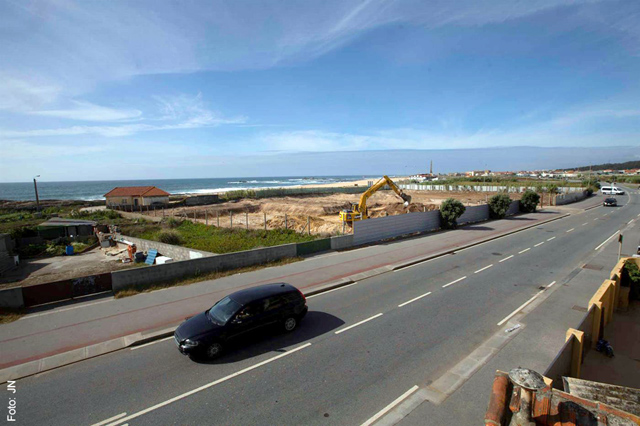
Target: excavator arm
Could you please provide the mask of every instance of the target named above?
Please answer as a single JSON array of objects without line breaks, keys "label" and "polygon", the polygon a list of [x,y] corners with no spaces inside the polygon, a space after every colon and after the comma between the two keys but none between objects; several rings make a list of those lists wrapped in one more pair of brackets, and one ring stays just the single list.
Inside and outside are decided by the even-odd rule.
[{"label": "excavator arm", "polygon": [[402,198],[405,203],[405,207],[409,205],[411,201],[411,197],[403,193],[403,191],[386,175],[373,185],[365,192],[361,195],[359,204],[358,205],[358,210],[363,217],[362,218],[364,219],[368,217],[367,204],[367,199],[380,189],[386,185],[387,185]]}]

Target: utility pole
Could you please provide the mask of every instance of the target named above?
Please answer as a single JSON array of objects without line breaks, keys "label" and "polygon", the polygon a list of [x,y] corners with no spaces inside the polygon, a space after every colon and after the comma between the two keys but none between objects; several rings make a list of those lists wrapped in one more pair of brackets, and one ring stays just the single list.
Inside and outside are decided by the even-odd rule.
[{"label": "utility pole", "polygon": [[36,202],[37,211],[39,212],[40,211],[39,200],[37,185],[36,178],[40,177],[40,175],[38,175],[33,178],[35,192]]}]

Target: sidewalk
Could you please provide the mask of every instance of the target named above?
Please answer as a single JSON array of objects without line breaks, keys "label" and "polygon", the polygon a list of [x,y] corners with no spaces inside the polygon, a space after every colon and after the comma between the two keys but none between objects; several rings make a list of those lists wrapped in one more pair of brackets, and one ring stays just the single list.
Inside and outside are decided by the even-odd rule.
[{"label": "sidewalk", "polygon": [[[3,351],[1,369],[32,362],[37,373],[51,367],[51,363],[42,359],[74,350],[73,361],[118,349],[131,344],[138,337],[143,338],[158,330],[166,330],[176,326],[186,318],[206,309],[222,297],[239,289],[271,282],[285,281],[296,286],[307,294],[332,285],[350,282],[387,272],[401,265],[446,253],[565,216],[557,210],[548,209],[541,212],[467,226],[457,230],[435,233],[408,239],[378,244],[360,249],[319,255],[297,263],[248,273],[235,275],[213,281],[205,281],[187,286],[176,287],[121,299],[110,298],[51,309],[28,315],[17,321],[0,326]],[[92,345],[99,345],[104,343],[104,347],[86,348]],[[53,365],[64,365],[63,361],[56,361]]]}]

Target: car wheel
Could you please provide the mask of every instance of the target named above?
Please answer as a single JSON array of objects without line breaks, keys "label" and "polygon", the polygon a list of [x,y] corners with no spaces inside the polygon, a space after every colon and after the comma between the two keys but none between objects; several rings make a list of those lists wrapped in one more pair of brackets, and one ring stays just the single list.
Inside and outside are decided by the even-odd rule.
[{"label": "car wheel", "polygon": [[297,319],[294,317],[288,317],[284,320],[283,327],[284,325],[284,330],[287,332],[293,331],[296,327],[298,323]]},{"label": "car wheel", "polygon": [[209,359],[213,359],[217,357],[221,354],[223,349],[223,345],[219,342],[215,342],[213,343],[207,347],[206,351],[206,355]]}]

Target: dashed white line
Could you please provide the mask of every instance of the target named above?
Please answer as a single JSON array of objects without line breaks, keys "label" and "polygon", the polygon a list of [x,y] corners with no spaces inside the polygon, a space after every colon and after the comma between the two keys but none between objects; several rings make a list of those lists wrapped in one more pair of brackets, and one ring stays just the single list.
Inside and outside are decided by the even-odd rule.
[{"label": "dashed white line", "polygon": [[545,290],[541,290],[526,302],[519,307],[514,311],[498,323],[497,325],[500,326],[506,322],[519,312],[521,310],[529,304],[539,296]]},{"label": "dashed white line", "polygon": [[481,272],[493,266],[493,264],[491,264],[474,272],[476,274]]},{"label": "dashed white line", "polygon": [[628,224],[630,224],[635,220],[633,219],[629,221]]},{"label": "dashed white line", "polygon": [[307,347],[311,346],[311,343],[307,343],[300,346],[251,366],[209,383],[160,403],[118,420],[109,424],[109,426],[115,426],[141,416],[147,413],[170,404],[177,401],[231,379],[281,358],[292,354]]},{"label": "dashed white line", "polygon": [[467,276],[464,276],[460,278],[447,284],[442,286],[442,288],[446,288],[447,287],[463,280],[467,278]]},{"label": "dashed white line", "polygon": [[581,225],[584,226],[588,225],[588,222],[586,222]]},{"label": "dashed white line", "polygon": [[514,257],[514,255],[511,255],[499,261],[499,263],[501,263]]},{"label": "dashed white line", "polygon": [[534,245],[534,247],[536,247],[540,246],[546,242],[541,242],[539,243]]},{"label": "dashed white line", "polygon": [[530,250],[532,248],[528,248],[523,250],[519,252],[518,253],[518,254],[522,254]]},{"label": "dashed white line", "polygon": [[556,282],[557,281],[554,281],[548,285],[547,284],[547,288],[549,288],[553,286]]},{"label": "dashed white line", "polygon": [[365,323],[379,317],[383,315],[383,313],[380,313],[378,314],[366,319],[347,327],[342,329],[335,332],[335,334],[339,334],[355,327]]},{"label": "dashed white line", "polygon": [[548,239],[547,240],[547,241],[551,241],[557,237],[554,237],[556,236],[552,237]]},{"label": "dashed white line", "polygon": [[358,284],[360,282],[355,282],[350,284],[339,287],[327,291],[304,297],[307,299],[313,298],[319,296],[335,291],[344,289],[351,286]]},{"label": "dashed white line", "polygon": [[572,228],[568,230],[565,232],[568,233],[572,232],[575,228]]},{"label": "dashed white line", "polygon": [[119,419],[125,416],[126,416],[126,412],[119,414],[110,418],[105,420],[98,423],[93,424],[92,426],[101,426]]},{"label": "dashed white line", "polygon": [[595,252],[596,251],[606,244],[608,241],[619,233],[617,230],[613,235],[606,239],[605,241],[595,248]]},{"label": "dashed white line", "polygon": [[173,338],[173,336],[170,336],[165,338],[151,342],[137,346],[132,347],[129,349],[133,350],[136,350],[153,344],[168,340]]},{"label": "dashed white line", "polygon": [[408,301],[403,303],[399,305],[398,306],[398,307],[402,307],[417,300],[418,300],[431,294],[433,292],[428,292],[426,293]]},{"label": "dashed white line", "polygon": [[416,385],[410,389],[391,403],[384,408],[375,415],[362,424],[361,426],[368,426],[374,423],[392,409],[405,399],[407,398],[417,390],[418,390],[418,386]]}]

